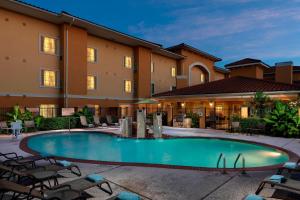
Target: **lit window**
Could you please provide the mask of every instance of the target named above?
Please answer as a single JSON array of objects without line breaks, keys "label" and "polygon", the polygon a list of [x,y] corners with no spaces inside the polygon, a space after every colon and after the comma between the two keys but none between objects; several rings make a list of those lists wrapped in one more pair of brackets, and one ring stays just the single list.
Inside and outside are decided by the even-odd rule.
[{"label": "lit window", "polygon": [[54,38],[43,36],[41,38],[41,49],[44,53],[53,54],[57,54],[57,40]]},{"label": "lit window", "polygon": [[132,67],[132,58],[128,56],[125,56],[125,67],[131,69]]},{"label": "lit window", "polygon": [[244,107],[246,106],[242,107],[241,108],[241,118],[248,118],[248,107]]},{"label": "lit window", "polygon": [[171,72],[172,77],[175,77],[176,75],[176,68],[174,67],[172,67]]},{"label": "lit window", "polygon": [[130,93],[131,93],[132,90],[131,87],[132,89],[131,85],[131,81],[129,80],[125,80],[125,92]]},{"label": "lit window", "polygon": [[204,83],[205,81],[205,77],[203,73],[200,74],[200,79],[201,83]]},{"label": "lit window", "polygon": [[151,94],[154,94],[155,92],[155,87],[154,83],[151,83]]},{"label": "lit window", "polygon": [[97,52],[95,48],[87,48],[87,60],[88,62],[95,63],[97,60]]},{"label": "lit window", "polygon": [[57,85],[57,73],[56,71],[48,70],[42,70],[42,86],[49,87],[56,87]]},{"label": "lit window", "polygon": [[223,106],[221,105],[216,105],[215,110],[217,114],[222,114],[223,112]]},{"label": "lit window", "polygon": [[41,105],[40,106],[40,115],[46,118],[56,117],[57,115],[57,110],[56,105],[50,104],[43,104]]},{"label": "lit window", "polygon": [[96,77],[94,76],[88,76],[87,79],[87,89],[90,90],[95,90],[96,86]]},{"label": "lit window", "polygon": [[153,74],[154,70],[154,62],[151,62],[151,71]]}]

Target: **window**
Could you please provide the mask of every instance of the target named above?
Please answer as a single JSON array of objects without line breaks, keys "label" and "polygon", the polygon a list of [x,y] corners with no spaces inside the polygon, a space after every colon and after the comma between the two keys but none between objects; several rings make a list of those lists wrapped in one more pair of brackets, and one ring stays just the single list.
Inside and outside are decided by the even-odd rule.
[{"label": "window", "polygon": [[57,87],[58,85],[58,73],[57,71],[49,70],[42,70],[41,85],[45,87]]},{"label": "window", "polygon": [[175,91],[176,90],[176,86],[171,86],[170,89],[170,91]]},{"label": "window", "polygon": [[40,106],[40,115],[46,118],[56,117],[57,115],[57,109],[56,105],[50,104],[43,104],[41,105]]},{"label": "window", "polygon": [[155,92],[155,84],[153,83],[151,83],[151,94],[154,94]]},{"label": "window", "polygon": [[125,62],[125,67],[131,69],[132,67],[132,58],[128,56],[125,56],[125,60],[124,64]]},{"label": "window", "polygon": [[96,63],[97,61],[97,50],[94,48],[87,48],[87,61],[91,63]]},{"label": "window", "polygon": [[131,93],[132,89],[131,88],[131,81],[129,80],[125,80],[125,86],[124,84],[125,89],[124,87],[125,91],[125,92],[130,93]]},{"label": "window", "polygon": [[241,118],[248,118],[248,107],[243,106],[242,108],[241,106]]},{"label": "window", "polygon": [[176,68],[174,67],[172,67],[171,72],[172,77],[175,77],[176,75]]},{"label": "window", "polygon": [[153,74],[154,70],[154,62],[151,62],[151,71]]},{"label": "window", "polygon": [[58,41],[57,39],[45,36],[41,36],[41,50],[42,52],[55,55],[56,54],[58,54]]},{"label": "window", "polygon": [[92,76],[91,75],[87,76],[87,89],[90,90],[95,90],[96,88],[96,76]]},{"label": "window", "polygon": [[205,77],[203,73],[201,73],[200,76],[200,82],[203,83],[205,82]]}]

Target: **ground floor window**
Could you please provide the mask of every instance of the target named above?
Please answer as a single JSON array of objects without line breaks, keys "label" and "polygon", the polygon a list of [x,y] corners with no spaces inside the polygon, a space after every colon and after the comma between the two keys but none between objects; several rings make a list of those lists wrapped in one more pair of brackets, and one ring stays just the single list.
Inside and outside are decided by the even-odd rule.
[{"label": "ground floor window", "polygon": [[57,106],[53,104],[44,104],[40,105],[40,115],[46,118],[56,117],[57,115]]}]

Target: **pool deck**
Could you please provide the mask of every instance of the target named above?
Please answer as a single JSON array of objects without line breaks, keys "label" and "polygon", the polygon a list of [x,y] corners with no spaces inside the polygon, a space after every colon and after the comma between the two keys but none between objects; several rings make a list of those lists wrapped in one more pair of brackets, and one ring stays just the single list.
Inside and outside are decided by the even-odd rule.
[{"label": "pool deck", "polygon": [[[92,173],[98,173],[104,176],[110,181],[114,193],[127,190],[140,194],[144,199],[165,200],[183,200],[187,199],[194,200],[198,200],[202,199],[209,200],[241,200],[247,194],[255,192],[258,186],[259,182],[267,176],[275,173],[275,170],[263,171],[257,171],[247,172],[247,175],[242,175],[238,172],[229,172],[226,174],[214,171],[185,170],[179,169],[171,169],[148,167],[122,166],[116,165],[93,164],[78,163],[84,175]],[[164,134],[179,137],[214,137],[236,139],[263,143],[283,148],[300,155],[300,139],[292,139],[275,137],[261,136],[256,135],[252,136],[234,133],[225,133],[224,131],[208,129],[189,129],[164,127]],[[0,152],[17,152],[23,155],[28,154],[19,149],[19,140],[13,139],[9,136],[0,135]],[[110,196],[94,188],[86,191],[97,199],[106,199]],[[71,180],[77,177],[63,171],[62,175],[68,178],[61,178],[60,183]],[[274,192],[272,189],[266,189],[261,194],[266,197],[271,197]],[[100,130],[106,132],[113,132],[118,134],[118,129],[109,128],[111,129],[88,129],[91,131]],[[32,134],[24,134],[23,137],[26,137]],[[278,198],[269,198],[273,200]]]}]

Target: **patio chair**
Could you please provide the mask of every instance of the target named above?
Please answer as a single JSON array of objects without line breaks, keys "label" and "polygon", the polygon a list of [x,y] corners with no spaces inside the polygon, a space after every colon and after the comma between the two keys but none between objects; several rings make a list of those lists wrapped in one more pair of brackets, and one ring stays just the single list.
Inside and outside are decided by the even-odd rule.
[{"label": "patio chair", "polygon": [[107,199],[108,200],[124,200],[128,199],[133,200],[141,200],[142,198],[138,195],[137,194],[125,191],[123,192],[121,192],[114,196]]},{"label": "patio chair", "polygon": [[101,124],[99,116],[95,116],[97,115],[93,116],[94,124],[95,126],[100,127],[101,127]]},{"label": "patio chair", "polygon": [[284,164],[279,168],[278,169],[277,174],[282,174],[285,170],[289,173],[296,172],[300,172],[300,160],[299,158],[297,162],[287,162]]},{"label": "patio chair", "polygon": [[265,200],[268,199],[259,195],[251,194],[247,195],[241,200]]},{"label": "patio chair", "polygon": [[271,187],[275,189],[279,189],[289,191],[291,192],[300,194],[300,181],[295,180],[288,178],[284,178],[284,181],[280,182],[275,181],[271,180],[271,177],[273,176],[268,176],[270,177],[265,178],[260,184],[258,188],[255,193],[257,195],[264,189],[266,185],[270,185]]},{"label": "patio chair", "polygon": [[83,127],[91,128],[95,126],[93,124],[89,124],[88,125],[87,120],[85,116],[80,116],[80,122]]},{"label": "patio chair", "polygon": [[37,130],[36,129],[35,122],[32,120],[28,121],[24,121],[24,129],[26,133],[29,129]]},{"label": "patio chair", "polygon": [[13,136],[15,136],[17,138],[21,135],[22,131],[22,121],[20,120],[18,120],[14,122],[11,122],[11,127]]},{"label": "patio chair", "polygon": [[2,131],[2,130],[7,132],[5,133],[9,133],[9,130],[11,130],[11,128],[9,128],[6,121],[1,121],[0,124],[0,131]]},{"label": "patio chair", "polygon": [[[0,180],[0,190],[2,194],[9,192],[13,192],[12,199],[31,199],[35,198],[45,200],[69,200],[78,199],[82,197],[82,193],[79,191],[73,189],[69,186],[68,185],[60,186],[52,188],[45,186],[47,185],[42,186],[47,189],[38,190],[34,187],[30,188],[10,181],[4,180]],[[3,198],[3,194],[1,198],[2,200]]]},{"label": "patio chair", "polygon": [[110,126],[119,126],[120,124],[119,123],[115,123],[114,124],[113,119],[111,115],[107,115],[106,118],[107,124]]}]

